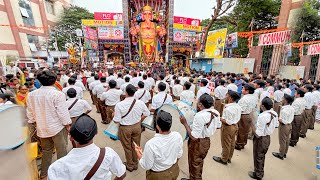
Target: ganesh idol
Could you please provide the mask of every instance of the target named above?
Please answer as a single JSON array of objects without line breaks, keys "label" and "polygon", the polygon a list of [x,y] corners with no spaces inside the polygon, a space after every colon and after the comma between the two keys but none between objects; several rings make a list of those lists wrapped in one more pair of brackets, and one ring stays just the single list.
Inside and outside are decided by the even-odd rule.
[{"label": "ganesh idol", "polygon": [[147,64],[155,62],[155,59],[159,58],[159,52],[161,51],[161,47],[160,40],[166,34],[166,30],[162,25],[158,26],[156,22],[160,22],[161,20],[161,16],[153,13],[152,7],[148,6],[143,6],[142,13],[136,14],[136,16],[132,22],[131,23],[130,33],[131,33],[133,40],[132,39],[133,44],[137,46],[137,49],[139,53],[141,61],[147,63]]}]

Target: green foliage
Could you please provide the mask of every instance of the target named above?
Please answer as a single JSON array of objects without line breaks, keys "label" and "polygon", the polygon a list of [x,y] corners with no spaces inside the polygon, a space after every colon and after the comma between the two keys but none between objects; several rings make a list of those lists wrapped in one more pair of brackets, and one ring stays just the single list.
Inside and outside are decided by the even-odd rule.
[{"label": "green foliage", "polygon": [[[93,13],[91,13],[86,9],[81,7],[75,6],[71,6],[70,8],[66,9],[62,15],[61,16],[59,21],[56,26],[52,29],[51,33],[52,35],[50,41],[50,45],[54,43],[56,37],[57,39],[59,50],[65,50],[65,44],[68,43],[74,42],[78,42],[75,32],[75,30],[80,28],[81,30],[81,19],[93,19],[94,17]],[[53,49],[53,46],[51,46],[50,49]]]}]

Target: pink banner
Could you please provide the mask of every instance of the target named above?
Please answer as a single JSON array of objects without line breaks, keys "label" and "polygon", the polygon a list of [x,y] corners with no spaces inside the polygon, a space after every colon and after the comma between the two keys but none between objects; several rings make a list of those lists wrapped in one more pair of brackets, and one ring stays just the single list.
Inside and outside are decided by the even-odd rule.
[{"label": "pink banner", "polygon": [[308,48],[308,55],[313,55],[320,54],[320,44],[311,44],[313,45],[309,45]]},{"label": "pink banner", "polygon": [[117,20],[122,21],[123,19],[123,14],[121,13],[116,13],[100,12],[94,12],[94,19],[97,20]]},{"label": "pink banner", "polygon": [[290,31],[281,31],[277,32],[264,34],[262,34],[259,36],[259,40],[258,44],[259,46],[270,45],[283,44],[288,42],[289,41],[290,41],[291,36]]},{"label": "pink banner", "polygon": [[187,18],[185,17],[174,16],[174,23],[181,24],[191,25],[196,26],[200,26],[200,19]]},{"label": "pink banner", "polygon": [[82,27],[84,38],[91,40],[95,40],[93,41],[97,40],[97,32],[96,30],[91,28],[87,26],[82,25]]}]

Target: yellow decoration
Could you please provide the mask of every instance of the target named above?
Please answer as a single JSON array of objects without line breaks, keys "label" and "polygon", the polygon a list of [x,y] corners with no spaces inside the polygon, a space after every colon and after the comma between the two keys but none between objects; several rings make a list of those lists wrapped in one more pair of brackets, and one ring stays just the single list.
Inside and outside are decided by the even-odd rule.
[{"label": "yellow decoration", "polygon": [[143,11],[152,11],[152,7],[148,5],[147,5],[143,7]]},{"label": "yellow decoration", "polygon": [[223,53],[225,42],[226,37],[227,33],[227,29],[225,28],[226,29],[221,29],[213,31],[208,32],[208,36],[206,44],[206,48],[205,53],[206,53],[206,57],[211,58],[221,58],[223,57]]}]

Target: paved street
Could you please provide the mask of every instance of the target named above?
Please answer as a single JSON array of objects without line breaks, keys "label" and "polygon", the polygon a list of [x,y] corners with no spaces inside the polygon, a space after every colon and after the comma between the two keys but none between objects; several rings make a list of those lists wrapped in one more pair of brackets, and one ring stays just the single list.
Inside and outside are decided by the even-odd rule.
[{"label": "paved street", "polygon": [[[279,147],[278,138],[278,133],[277,128],[271,138],[271,144],[268,152],[266,156],[265,173],[265,180],[291,179],[298,180],[315,180],[317,175],[320,180],[320,170],[315,168],[315,158],[316,154],[315,150],[315,146],[320,145],[319,134],[320,136],[320,124],[316,124],[315,130],[309,131],[306,138],[300,140],[297,146],[295,148],[290,147],[286,160],[280,160],[274,157],[271,152],[278,151]],[[220,130],[217,130],[213,137],[211,137],[211,147],[204,163],[203,180],[231,180],[236,179],[243,180],[250,179],[247,174],[248,171],[253,170],[253,162],[252,141],[249,141],[244,150],[240,151],[235,150],[234,156],[232,160],[232,163],[227,166],[221,165],[212,160],[212,155],[220,155],[221,151]],[[99,147],[108,146],[114,149],[120,156],[123,161],[125,161],[124,151],[123,150],[120,141],[113,141],[102,132],[109,126],[100,123],[101,119],[100,114],[97,114],[94,106],[94,110],[89,114],[98,122],[98,135],[95,137],[94,141]],[[179,162],[180,172],[179,179],[183,177],[188,177],[187,143],[186,141],[184,144],[184,152],[182,157]],[[145,179],[145,172],[140,166],[139,169],[131,173],[127,171],[127,180],[141,180]],[[141,145],[143,147],[147,140],[153,137],[154,132],[147,130],[142,134]],[[91,100],[88,92],[85,92],[85,99],[91,102]]]}]

